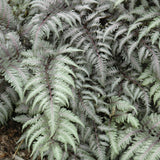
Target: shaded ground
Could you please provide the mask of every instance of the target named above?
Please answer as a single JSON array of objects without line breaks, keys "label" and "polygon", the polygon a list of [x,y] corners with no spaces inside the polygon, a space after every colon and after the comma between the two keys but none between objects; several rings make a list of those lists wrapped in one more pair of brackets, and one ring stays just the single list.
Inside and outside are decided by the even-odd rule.
[{"label": "shaded ground", "polygon": [[[15,151],[17,150],[18,143],[17,145],[16,143],[19,139],[21,135],[21,125],[15,122],[11,121],[9,121],[7,125],[8,126],[0,126],[0,160],[21,160],[31,160],[30,156],[29,158],[29,152],[28,154],[27,150],[18,150],[18,152]],[[16,152],[16,155],[13,159],[13,157],[15,153]]]}]

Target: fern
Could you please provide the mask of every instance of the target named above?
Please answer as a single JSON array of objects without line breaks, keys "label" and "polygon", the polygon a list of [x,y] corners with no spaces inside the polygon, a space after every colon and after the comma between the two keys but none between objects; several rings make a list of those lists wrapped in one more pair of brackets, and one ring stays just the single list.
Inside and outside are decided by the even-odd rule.
[{"label": "fern", "polygon": [[[157,143],[159,143],[159,142],[158,138],[154,137],[156,134],[160,134],[158,132],[159,124],[158,120],[160,115],[152,114],[146,118],[143,119],[142,124],[142,129],[138,130],[131,130],[130,133],[125,136],[123,134],[123,137],[119,136],[121,137],[120,140],[121,150],[123,147],[123,151],[124,149],[122,144],[124,143],[129,144],[132,138],[134,141],[133,143],[122,155],[120,159],[129,159],[132,157],[134,157],[134,159],[148,159],[155,156],[153,152],[152,151],[153,147],[157,147]],[[150,130],[153,134],[154,135],[150,135]],[[158,121],[154,122],[155,118]],[[124,132],[123,130],[122,135]],[[156,156],[158,157],[157,154]],[[146,125],[147,123],[147,127]]]},{"label": "fern", "polygon": [[0,120],[0,124],[5,125],[8,120],[9,119],[10,119],[14,108],[13,106],[14,102],[15,104],[17,100],[18,99],[15,91],[11,88],[7,87],[6,90],[6,92],[5,90],[2,94],[1,92],[0,103],[0,116],[1,114],[0,118],[1,116]]},{"label": "fern", "polygon": [[7,1],[3,0],[0,2],[0,17],[1,25],[3,25],[7,28],[9,28],[13,30],[17,29],[16,28],[16,25],[15,18],[14,18],[12,10],[10,6],[8,5]]},{"label": "fern", "polygon": [[31,159],[66,160],[80,159],[91,160],[109,160],[122,159],[147,160],[151,159],[155,160],[160,158],[159,149],[159,123],[160,89],[159,85],[160,73],[159,54],[160,44],[159,33],[160,17],[159,13],[160,5],[158,0],[148,1],[150,0],[119,0],[115,1],[111,0],[88,0],[84,1],[80,0],[75,1],[69,0],[33,0],[7,1],[1,0],[0,5],[0,82],[1,86],[0,91],[0,125],[7,125],[7,120],[12,119],[22,124],[22,135],[18,142],[24,141],[23,147],[28,148],[31,154]]}]

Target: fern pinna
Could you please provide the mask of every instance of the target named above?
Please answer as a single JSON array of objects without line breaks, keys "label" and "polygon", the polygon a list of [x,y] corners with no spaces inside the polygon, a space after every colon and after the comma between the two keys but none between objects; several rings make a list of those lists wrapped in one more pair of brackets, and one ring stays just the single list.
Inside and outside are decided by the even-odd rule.
[{"label": "fern pinna", "polygon": [[0,124],[5,126],[10,118],[22,124],[22,135],[18,142],[23,142],[22,147],[28,148],[31,155],[31,159],[68,160],[114,160],[118,159],[125,160],[129,159],[142,160],[156,160],[160,159],[159,148],[160,144],[159,139],[159,120],[160,88],[159,82],[160,74],[159,53],[160,45],[159,34],[160,16],[159,14],[160,4],[158,0],[148,1],[150,0],[84,0],[59,0],[0,0],[0,7],[0,82],[1,86],[0,91]]}]

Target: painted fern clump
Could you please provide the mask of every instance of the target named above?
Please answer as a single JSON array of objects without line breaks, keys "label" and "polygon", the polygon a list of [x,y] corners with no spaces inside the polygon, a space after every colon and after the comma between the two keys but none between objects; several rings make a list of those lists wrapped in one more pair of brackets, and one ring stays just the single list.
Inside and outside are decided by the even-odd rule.
[{"label": "painted fern clump", "polygon": [[160,4],[158,0],[151,1],[147,0],[70,0],[0,0],[0,7],[0,105],[0,125],[7,125],[7,121],[11,119],[22,124],[22,135],[18,142],[24,143],[21,147],[29,148],[31,159],[66,160],[147,160],[156,160],[160,159],[160,139],[159,135],[160,121],[160,41],[159,37],[160,17]]}]

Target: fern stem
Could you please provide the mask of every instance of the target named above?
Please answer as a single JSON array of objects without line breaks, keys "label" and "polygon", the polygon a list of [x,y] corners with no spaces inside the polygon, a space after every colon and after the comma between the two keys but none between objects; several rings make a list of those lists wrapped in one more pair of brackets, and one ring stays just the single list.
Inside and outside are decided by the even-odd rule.
[{"label": "fern stem", "polygon": [[91,41],[92,44],[95,50],[98,57],[100,56],[98,50],[97,46],[92,36],[91,35],[90,31],[88,29],[84,24],[83,27],[85,30],[87,35]]},{"label": "fern stem", "polygon": [[3,46],[0,42],[0,46],[4,51],[8,57],[10,57],[10,53],[8,51],[5,47],[6,46]]},{"label": "fern stem", "polygon": [[139,83],[135,80],[127,76],[125,73],[121,72],[120,72],[124,77],[125,78],[132,82],[144,91],[144,89],[141,85],[140,83]]},{"label": "fern stem", "polygon": [[35,37],[35,41],[37,41],[38,35],[39,32],[44,23],[49,19],[50,15],[50,14],[46,16],[40,24],[36,32]]},{"label": "fern stem", "polygon": [[19,150],[19,149],[22,144],[24,140],[25,139],[21,140],[21,141],[16,150],[13,156],[13,160],[14,159],[16,155]]},{"label": "fern stem", "polygon": [[143,39],[143,43],[146,47],[152,54],[154,59],[154,63],[156,64],[156,69],[158,77],[156,78],[160,79],[160,69],[159,62],[158,58],[156,54],[150,46],[146,44],[146,43]]},{"label": "fern stem", "polygon": [[[101,151],[99,139],[98,134],[97,127],[94,121],[94,128],[96,140],[97,150],[98,148],[98,153],[101,153]],[[98,158],[99,158],[99,157],[98,156]]]},{"label": "fern stem", "polygon": [[149,154],[149,152],[154,146],[155,145],[160,141],[159,138],[150,145],[149,146],[147,150],[140,156],[140,159],[144,159],[147,154],[148,152]]},{"label": "fern stem", "polygon": [[134,135],[139,132],[141,132],[141,130],[135,130],[137,131],[133,131],[129,133],[122,139],[121,140],[118,145],[121,146],[125,140],[126,139],[133,135]]}]

